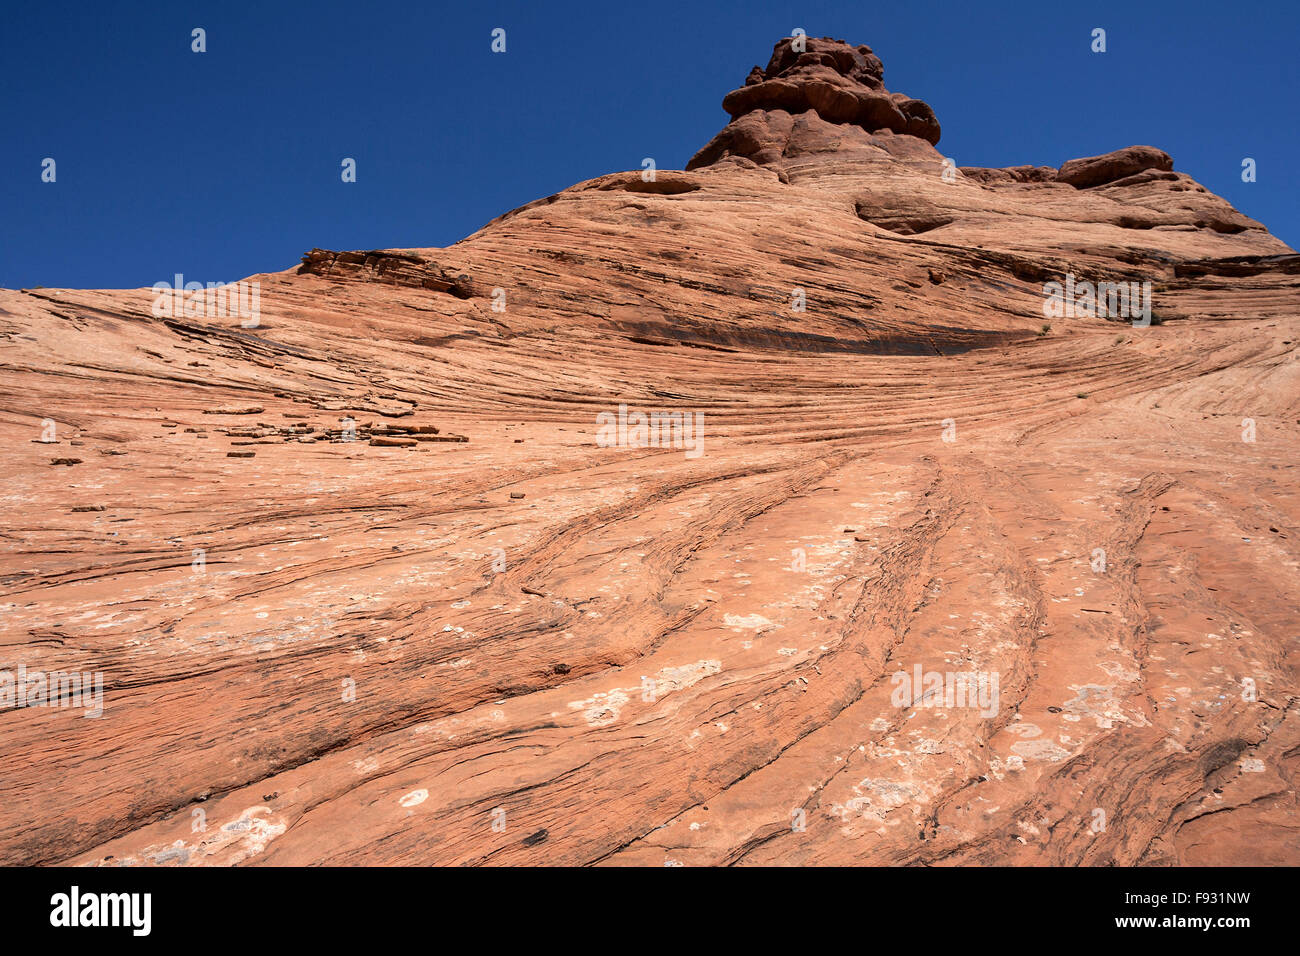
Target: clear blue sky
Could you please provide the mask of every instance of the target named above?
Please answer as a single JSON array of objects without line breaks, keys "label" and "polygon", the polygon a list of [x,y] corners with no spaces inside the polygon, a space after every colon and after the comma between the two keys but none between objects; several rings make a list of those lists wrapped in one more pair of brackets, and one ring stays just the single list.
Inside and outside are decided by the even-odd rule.
[{"label": "clear blue sky", "polygon": [[[505,210],[606,172],[637,168],[648,155],[662,168],[679,168],[726,122],[719,101],[794,28],[871,45],[884,61],[886,86],[930,102],[944,127],[940,150],[961,165],[1049,164],[1139,143],[1164,148],[1185,171],[1294,246],[1300,246],[1296,164],[1300,4],[1293,0],[1223,3],[883,2],[527,2],[462,4],[347,2],[107,2],[6,4],[0,34],[0,287],[140,287],[184,273],[188,281],[227,281],[293,266],[306,249],[441,246],[459,240]],[[1258,162],[1258,182],[1241,182],[1241,160],[1249,155]],[[1092,28],[1107,29],[1108,53],[1089,51]],[[357,183],[340,182],[342,158],[357,159]],[[190,52],[193,27],[207,30],[207,53]],[[490,32],[504,27],[508,52],[492,54]],[[41,183],[41,162],[56,159],[57,182]]]}]

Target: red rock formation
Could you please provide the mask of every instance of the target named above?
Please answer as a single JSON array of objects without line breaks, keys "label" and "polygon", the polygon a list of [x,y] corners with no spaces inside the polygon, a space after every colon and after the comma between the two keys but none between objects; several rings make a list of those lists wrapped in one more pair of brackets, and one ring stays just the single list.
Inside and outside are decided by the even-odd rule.
[{"label": "red rock formation", "polygon": [[[261,276],[261,321],[152,314],[152,291],[0,290],[6,546],[0,577],[6,668],[103,674],[103,717],[47,706],[0,712],[6,797],[0,807],[0,858],[9,863],[190,864],[1300,863],[1295,817],[1300,500],[1296,495],[1300,257],[1146,146],[1051,168],[945,169],[930,108],[884,91],[880,63],[867,48],[811,39],[803,55],[782,40],[768,66],[725,100],[733,121],[682,171],[613,173],[514,210],[450,248],[308,253],[301,268]],[[1044,321],[1044,285],[1064,278],[1152,282],[1152,326],[1088,315]],[[897,694],[915,672],[997,675],[997,703]],[[657,412],[669,444],[606,443],[638,411]]]},{"label": "red rock formation", "polygon": [[[1167,173],[1172,171],[1173,165],[1171,157],[1162,151],[1148,146],[1133,146],[1099,156],[1069,160],[1057,171],[1056,180],[1082,189],[1118,182],[1151,169]],[[1172,179],[1174,178],[1154,176],[1144,178]]]},{"label": "red rock formation", "polygon": [[890,93],[883,87],[883,64],[866,45],[854,47],[841,41],[810,39],[803,41],[803,52],[794,49],[794,39],[786,38],[777,44],[765,71],[754,68],[744,86],[725,96],[722,107],[736,120],[755,112],[779,111],[794,115],[812,111],[829,123],[856,125],[867,131],[885,130],[917,136],[936,145],[941,129],[929,105],[899,93]]}]

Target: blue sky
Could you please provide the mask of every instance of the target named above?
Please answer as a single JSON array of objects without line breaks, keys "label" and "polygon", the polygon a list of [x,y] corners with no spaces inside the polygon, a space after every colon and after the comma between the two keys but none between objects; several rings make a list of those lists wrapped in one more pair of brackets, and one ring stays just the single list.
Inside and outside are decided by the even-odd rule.
[{"label": "blue sky", "polygon": [[[1131,2],[1075,4],[970,2],[800,3],[742,2],[385,4],[329,1],[227,3],[123,2],[8,4],[0,37],[0,287],[140,287],[184,273],[188,281],[227,281],[293,266],[307,249],[443,246],[464,237],[503,211],[592,177],[655,159],[660,169],[679,168],[727,121],[720,100],[794,28],[870,45],[884,61],[886,86],[930,102],[944,127],[940,150],[962,165],[1056,164],[1135,143],[1168,150],[1175,164],[1294,246],[1300,246],[1296,172],[1300,5],[1291,0],[1244,3]],[[1089,51],[1094,27],[1107,29],[1107,53]],[[191,29],[206,29],[207,53],[191,53]],[[1258,162],[1257,182],[1241,182],[1242,158]],[[506,53],[491,53],[491,30],[506,29]],[[356,183],[339,178],[344,156],[357,160]],[[41,182],[41,162],[55,158],[57,182]]]}]

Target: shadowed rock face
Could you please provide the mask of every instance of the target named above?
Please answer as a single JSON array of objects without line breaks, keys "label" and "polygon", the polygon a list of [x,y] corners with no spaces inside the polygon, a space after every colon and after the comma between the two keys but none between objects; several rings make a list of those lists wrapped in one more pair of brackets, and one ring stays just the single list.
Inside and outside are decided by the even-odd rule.
[{"label": "shadowed rock face", "polygon": [[1167,153],[1149,146],[1134,146],[1099,156],[1071,160],[1063,164],[1057,172],[1056,180],[1083,189],[1119,181],[1148,170],[1155,170],[1168,173],[1173,169],[1172,159]]},{"label": "shadowed rock face", "polygon": [[[1102,155],[1067,161],[1059,170],[1051,167],[1022,166],[997,169],[964,166],[961,170],[963,175],[986,185],[1017,183],[1063,183],[1082,189],[1129,180],[1134,183],[1158,180],[1177,182],[1181,178],[1172,172],[1173,160],[1166,152],[1148,146],[1132,146]],[[1140,178],[1133,178],[1149,171],[1154,171]]]},{"label": "shadowed rock face", "polygon": [[986,185],[994,185],[1012,183],[1044,183],[1059,182],[1083,189],[1128,181],[1124,184],[1160,180],[1176,182],[1181,178],[1173,172],[1173,159],[1164,151],[1147,146],[1132,146],[1102,155],[1066,161],[1060,168],[1024,166],[995,169],[964,166],[960,171],[966,176]]},{"label": "shadowed rock face", "polygon": [[792,38],[779,42],[765,71],[752,70],[745,86],[725,96],[722,107],[735,119],[757,110],[779,109],[798,114],[812,108],[827,122],[853,124],[869,131],[884,129],[924,138],[933,145],[939,141],[940,127],[930,107],[923,102],[883,88],[883,65],[869,48],[826,39],[807,39],[805,52],[796,52]]},{"label": "shadowed rock face", "polygon": [[940,127],[932,109],[922,101],[884,89],[882,63],[869,47],[828,39],[800,38],[805,50],[797,51],[793,37],[777,42],[766,70],[754,67],[742,88],[730,92],[722,102],[734,121],[698,153],[686,167],[692,169],[712,163],[725,154],[745,157],[759,163],[769,162],[779,154],[778,143],[790,133],[789,117],[812,112],[827,123],[852,125],[869,132],[884,130],[918,137],[934,145],[940,140]]},{"label": "shadowed rock face", "polygon": [[[946,169],[929,112],[883,92],[880,64],[867,48],[811,39],[804,55],[779,42],[770,65],[727,100],[735,118],[684,171],[615,172],[509,211],[450,248],[309,251],[298,268],[260,275],[260,324],[203,314],[156,315],[152,290],[0,290],[0,468],[4,473],[0,668],[103,674],[103,717],[47,706],[0,710],[0,859],[8,863],[159,864],[1298,864],[1300,512],[1295,448],[1300,447],[1300,256],[1147,146],[1052,166]],[[1044,283],[1077,279],[1151,282],[1155,326],[1092,314],[1044,321]],[[597,435],[622,404],[632,413],[701,415],[694,443],[602,443]],[[997,701],[948,697],[953,674],[997,676]],[[898,695],[917,668],[945,685],[937,696]]]}]

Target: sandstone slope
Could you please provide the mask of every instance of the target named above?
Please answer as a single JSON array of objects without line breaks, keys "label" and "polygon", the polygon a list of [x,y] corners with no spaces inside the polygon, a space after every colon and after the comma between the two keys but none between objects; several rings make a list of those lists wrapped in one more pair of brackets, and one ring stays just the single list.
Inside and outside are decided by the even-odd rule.
[{"label": "sandstone slope", "polygon": [[[0,709],[0,862],[103,864],[1212,864],[1300,862],[1296,815],[1300,520],[1295,467],[1300,439],[1300,257],[1145,145],[1052,167],[946,170],[933,109],[884,88],[881,63],[868,48],[814,38],[800,54],[787,39],[724,103],[732,121],[682,170],[609,174],[509,212],[451,248],[307,253],[300,267],[262,276],[259,326],[219,317],[153,315],[153,291],[0,290],[4,542],[0,557],[0,668],[103,672],[104,717],[64,708]],[[1044,321],[1043,284],[1066,276],[1153,282],[1155,326],[1090,317]],[[702,413],[702,452],[598,445],[598,417],[619,407]],[[891,674],[923,670],[998,673],[997,711],[893,704]]]}]

